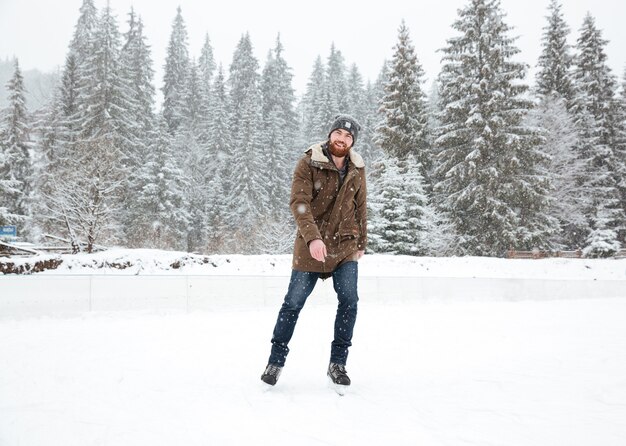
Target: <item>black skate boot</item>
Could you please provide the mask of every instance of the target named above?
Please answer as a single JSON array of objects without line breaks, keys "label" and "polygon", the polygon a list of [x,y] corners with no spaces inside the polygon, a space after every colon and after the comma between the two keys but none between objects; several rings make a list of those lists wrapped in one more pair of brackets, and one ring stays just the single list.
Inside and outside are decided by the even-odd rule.
[{"label": "black skate boot", "polygon": [[347,374],[345,367],[345,365],[330,362],[328,369],[327,374],[333,383],[333,384],[343,386],[349,386],[351,383],[351,381]]},{"label": "black skate boot", "polygon": [[262,381],[269,385],[274,386],[277,382],[282,370],[282,367],[272,364],[268,364],[264,372],[261,377]]}]

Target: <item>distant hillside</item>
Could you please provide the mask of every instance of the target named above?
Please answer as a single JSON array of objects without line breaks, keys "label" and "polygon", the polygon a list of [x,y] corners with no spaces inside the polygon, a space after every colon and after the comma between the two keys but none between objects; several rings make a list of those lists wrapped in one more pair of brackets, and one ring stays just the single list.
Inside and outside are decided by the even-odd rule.
[{"label": "distant hillside", "polygon": [[[40,108],[46,104],[52,96],[59,77],[59,72],[48,73],[44,73],[38,70],[22,71],[26,90],[26,104],[29,111],[32,112]],[[8,104],[8,93],[6,85],[13,75],[14,67],[12,59],[0,59],[0,108],[5,108]]]}]

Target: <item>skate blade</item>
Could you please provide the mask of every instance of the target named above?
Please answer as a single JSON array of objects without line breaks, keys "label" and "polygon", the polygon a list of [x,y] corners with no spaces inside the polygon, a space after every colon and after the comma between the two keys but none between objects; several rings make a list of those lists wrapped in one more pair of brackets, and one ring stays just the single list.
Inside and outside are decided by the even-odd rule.
[{"label": "skate blade", "polygon": [[260,385],[261,391],[264,393],[271,392],[275,387],[275,385],[272,385],[265,382],[261,380]]},{"label": "skate blade", "polygon": [[328,379],[329,387],[335,391],[339,396],[345,396],[349,386],[343,385],[335,384],[329,376]]},{"label": "skate blade", "polygon": [[348,386],[343,385],[339,385],[333,384],[335,392],[340,396],[345,396],[346,394],[347,388]]}]

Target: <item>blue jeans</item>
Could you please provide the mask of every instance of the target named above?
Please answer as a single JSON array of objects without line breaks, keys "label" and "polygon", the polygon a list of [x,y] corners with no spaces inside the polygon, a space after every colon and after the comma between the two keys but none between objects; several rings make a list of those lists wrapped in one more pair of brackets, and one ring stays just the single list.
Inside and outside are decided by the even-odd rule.
[{"label": "blue jeans", "polygon": [[[352,344],[353,329],[356,321],[358,296],[357,292],[358,262],[350,261],[339,266],[332,274],[334,288],[337,294],[338,304],[334,327],[334,339],[331,345],[331,351],[330,362],[346,365],[348,349]],[[268,362],[283,367],[289,350],[288,344],[293,334],[300,312],[318,280],[320,273],[310,272],[304,272],[293,270],[290,281],[288,291],[278,315],[277,321],[273,332],[271,354]]]}]

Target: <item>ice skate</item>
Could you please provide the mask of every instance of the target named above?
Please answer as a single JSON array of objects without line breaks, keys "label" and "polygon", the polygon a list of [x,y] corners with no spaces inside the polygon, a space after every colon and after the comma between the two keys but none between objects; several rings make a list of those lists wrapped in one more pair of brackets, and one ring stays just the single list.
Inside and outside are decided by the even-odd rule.
[{"label": "ice skate", "polygon": [[264,372],[261,377],[261,380],[268,385],[273,386],[277,383],[279,377],[282,371],[282,367],[272,364],[268,364]]},{"label": "ice skate", "polygon": [[347,388],[351,385],[351,381],[343,364],[330,363],[328,369],[327,374],[330,380],[332,388],[341,396],[344,396]]}]

